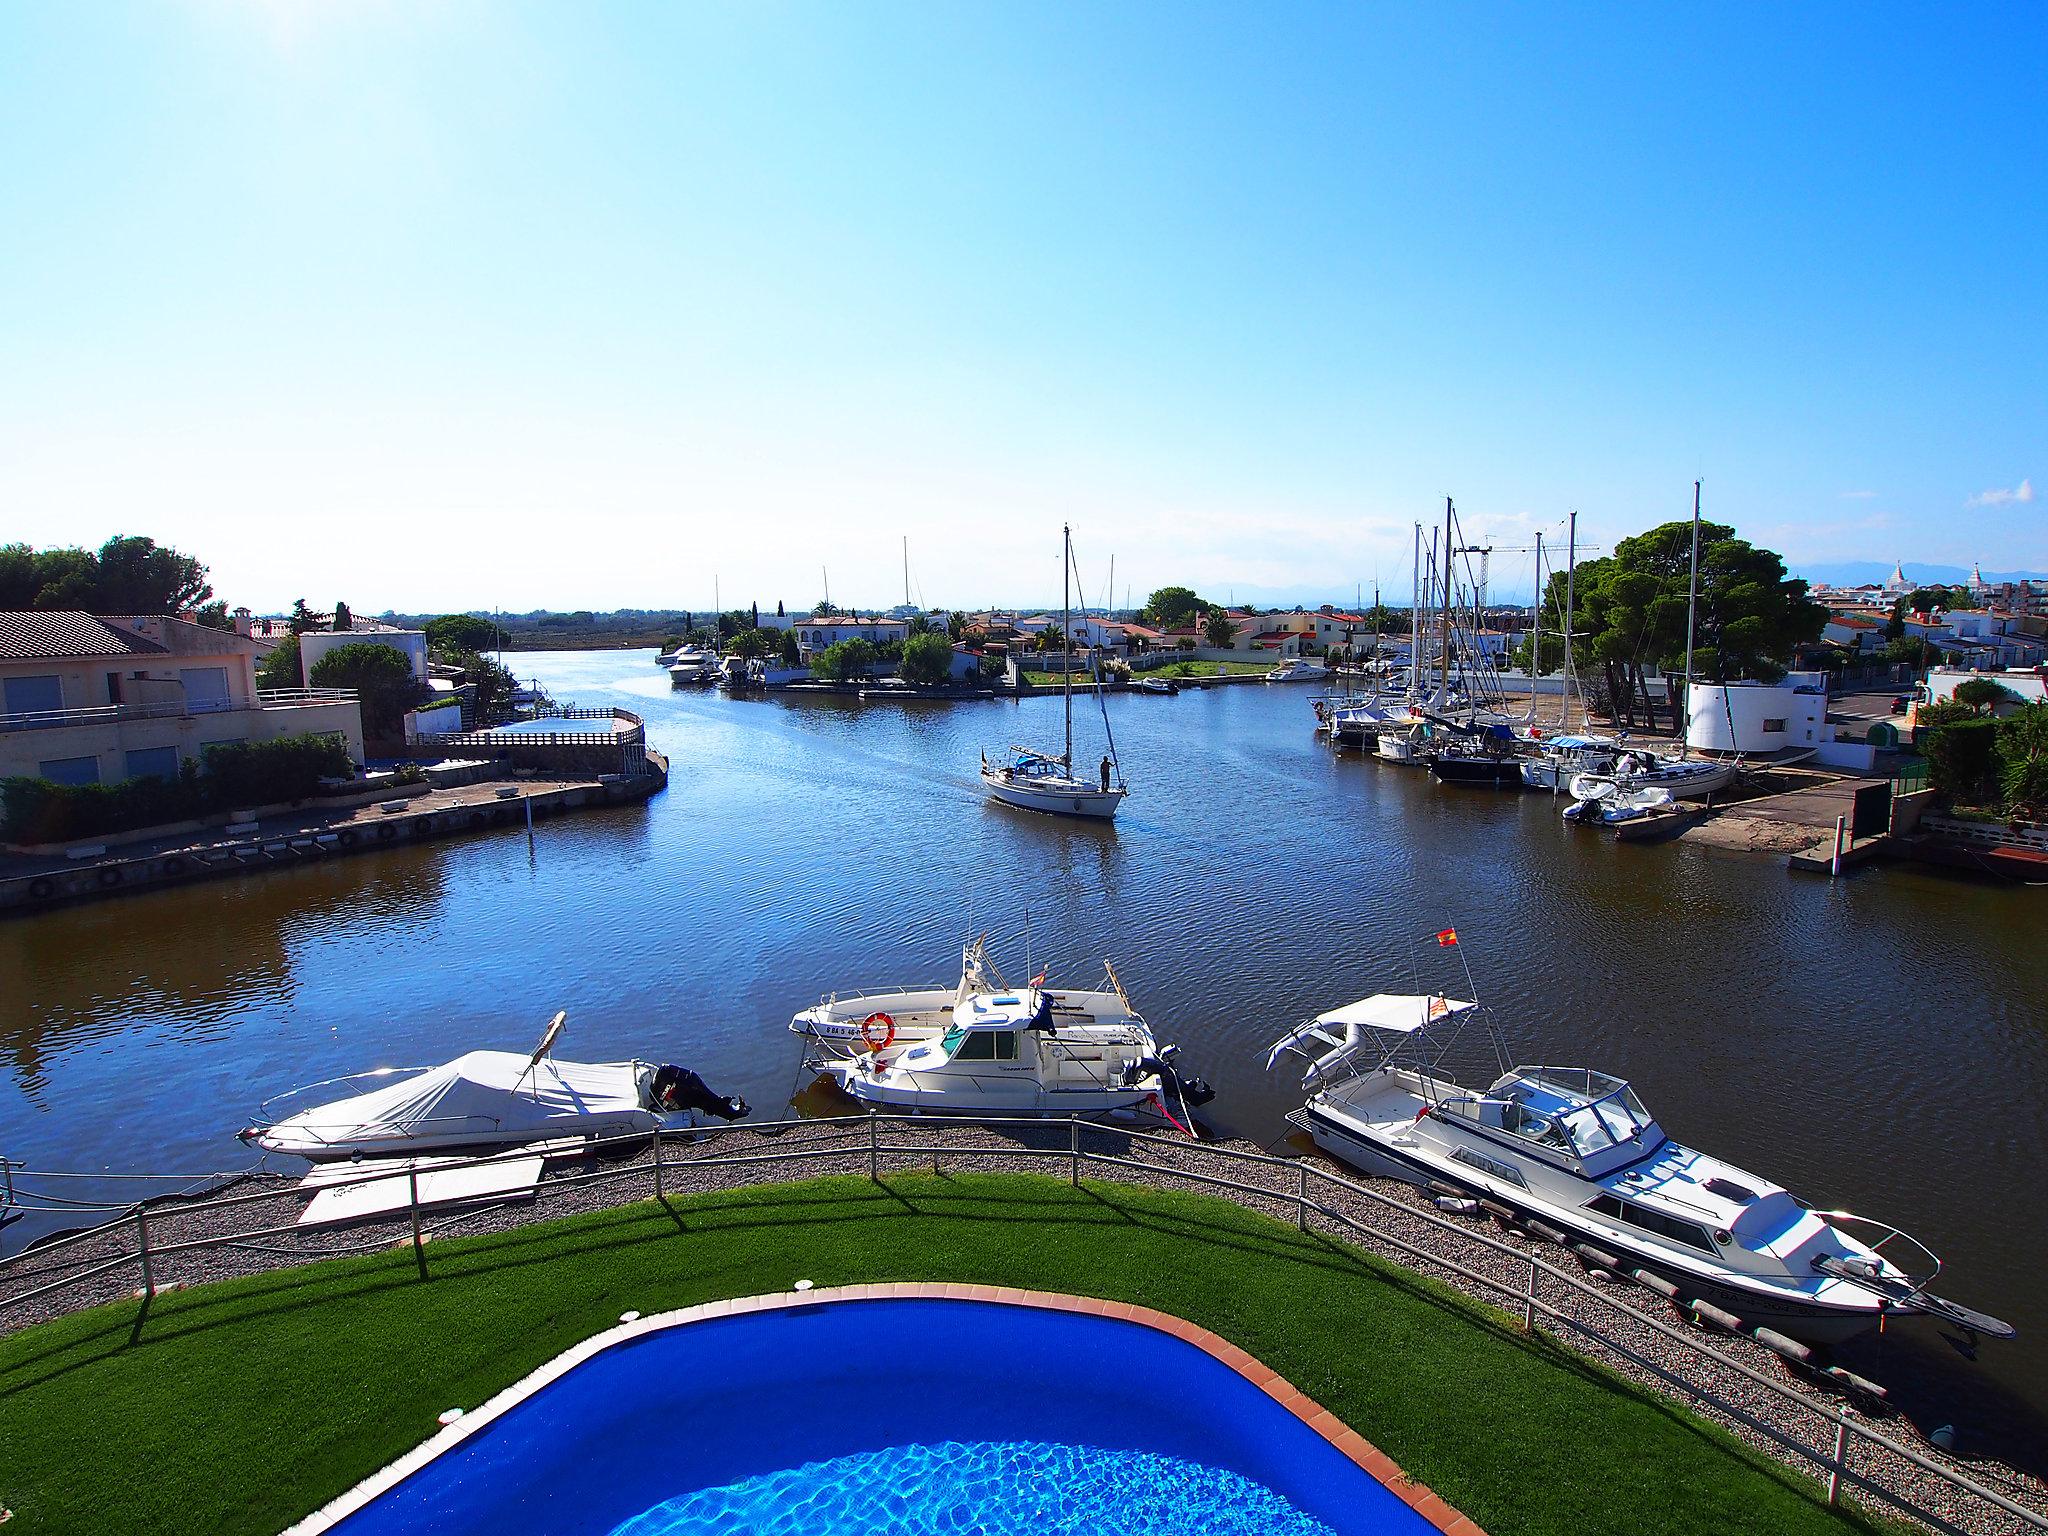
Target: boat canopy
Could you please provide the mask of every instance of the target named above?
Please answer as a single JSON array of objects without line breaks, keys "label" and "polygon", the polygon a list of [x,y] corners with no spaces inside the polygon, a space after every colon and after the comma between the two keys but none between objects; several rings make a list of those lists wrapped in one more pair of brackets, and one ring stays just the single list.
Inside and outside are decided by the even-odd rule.
[{"label": "boat canopy", "polygon": [[1395,1033],[1410,1033],[1475,1006],[1473,1002],[1432,995],[1379,994],[1317,1015],[1312,1023],[1329,1028],[1367,1027]]},{"label": "boat canopy", "polygon": [[530,1133],[530,1139],[585,1132],[594,1118],[603,1117],[650,1129],[655,1120],[642,1103],[643,1063],[561,1064],[548,1057],[535,1062],[525,1053],[479,1050],[391,1085],[309,1109],[282,1122],[275,1130],[316,1145],[361,1142],[458,1141],[474,1135],[495,1139]]}]

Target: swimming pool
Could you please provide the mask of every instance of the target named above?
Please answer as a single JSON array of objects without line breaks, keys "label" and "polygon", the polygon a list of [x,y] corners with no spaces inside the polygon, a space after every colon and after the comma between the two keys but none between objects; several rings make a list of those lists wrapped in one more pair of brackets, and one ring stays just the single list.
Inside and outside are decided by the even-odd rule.
[{"label": "swimming pool", "polygon": [[1157,1328],[1109,1317],[968,1299],[848,1299],[660,1326],[600,1348],[335,1521],[307,1524],[346,1536],[544,1532],[568,1536],[700,1536],[753,1533],[1138,1531],[1213,1536],[1326,1536],[1333,1533],[1427,1533],[1438,1529],[1273,1397],[1207,1351]]}]

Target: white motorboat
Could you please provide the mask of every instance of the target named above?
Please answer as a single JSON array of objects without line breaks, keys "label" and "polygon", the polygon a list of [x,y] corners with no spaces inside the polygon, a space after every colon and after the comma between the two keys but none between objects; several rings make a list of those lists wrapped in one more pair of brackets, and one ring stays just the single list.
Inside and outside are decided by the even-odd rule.
[{"label": "white motorboat", "polygon": [[1609,792],[1582,799],[1575,799],[1562,811],[1566,820],[1577,822],[1595,821],[1609,825],[1632,821],[1663,812],[1677,804],[1676,799],[1668,789],[1655,786],[1643,788],[1618,786],[1611,783],[1602,786]]},{"label": "white motorboat", "polygon": [[1283,663],[1264,674],[1263,681],[1273,683],[1307,681],[1325,678],[1330,675],[1330,669],[1305,658],[1297,658]]},{"label": "white motorboat", "polygon": [[679,651],[668,671],[673,685],[701,684],[714,682],[720,674],[720,659],[713,650],[691,645]]},{"label": "white motorboat", "polygon": [[[639,1061],[591,1064],[558,1061],[550,1054],[567,1016],[558,1013],[532,1053],[476,1050],[438,1067],[383,1069],[320,1082],[265,1102],[262,1119],[237,1134],[246,1144],[315,1161],[480,1151],[568,1139],[594,1140],[650,1134],[658,1127],[693,1124],[698,1111],[729,1121],[751,1112],[742,1098],[715,1095],[697,1074],[679,1066]],[[339,1095],[280,1118],[274,1107],[335,1087]]]},{"label": "white motorboat", "polygon": [[948,1027],[936,1038],[887,1042],[850,1057],[825,1048],[808,1054],[806,1064],[863,1104],[885,1111],[1055,1115],[1125,1111],[1151,1106],[1185,1129],[1189,1112],[1214,1095],[1199,1079],[1183,1079],[1172,1064],[1173,1048],[1160,1049],[1149,1026],[1128,1007],[1119,1019],[1083,1021],[1056,1013],[1051,994],[1029,986],[1009,992],[971,994],[952,1008]]},{"label": "white motorboat", "polygon": [[655,659],[656,664],[663,667],[673,666],[687,647],[688,642],[679,642],[676,646],[667,651],[658,653]]},{"label": "white motorboat", "polygon": [[1268,1052],[1268,1068],[1290,1054],[1307,1060],[1303,1084],[1314,1093],[1290,1118],[1326,1152],[1372,1174],[1465,1188],[1679,1286],[1682,1298],[1716,1304],[1745,1321],[1819,1343],[1839,1341],[1874,1327],[1888,1315],[1927,1314],[1979,1333],[2010,1337],[2010,1326],[1934,1295],[1927,1289],[1941,1265],[1930,1250],[1889,1226],[1842,1212],[1817,1212],[1774,1182],[1671,1140],[1623,1079],[1582,1067],[1512,1067],[1489,1026],[1500,1073],[1481,1091],[1447,1077],[1442,1064],[1463,1029],[1482,1015],[1475,1002],[1442,996],[1381,994],[1323,1013],[1282,1037]]},{"label": "white motorboat", "polygon": [[1178,683],[1171,679],[1159,677],[1145,677],[1131,683],[1131,691],[1147,694],[1165,696],[1176,696],[1180,690]]},{"label": "white motorboat", "polygon": [[[939,986],[836,992],[794,1016],[788,1028],[811,1043],[814,1051],[850,1056],[899,1043],[917,1043],[939,1038],[953,1027],[956,1008],[975,997],[988,997],[1013,992],[987,954],[985,934],[963,946],[960,981],[953,987]],[[1056,1024],[1061,1026],[1136,1025],[1143,1023],[1118,986],[1113,971],[1105,967],[1108,990],[1044,989],[1042,974],[1031,985],[1042,990]]]},{"label": "white motorboat", "polygon": [[[1102,760],[1098,781],[1090,782],[1074,775],[1072,655],[1063,655],[1064,751],[1057,755],[1025,747],[1010,747],[1007,761],[991,763],[985,748],[980,753],[979,777],[993,799],[1008,805],[1047,813],[1098,819],[1112,819],[1129,788],[1123,783],[1098,674],[1092,679],[1102,713],[1108,752]],[[1063,634],[1072,635],[1071,593],[1074,570],[1070,529],[1063,528]]]}]

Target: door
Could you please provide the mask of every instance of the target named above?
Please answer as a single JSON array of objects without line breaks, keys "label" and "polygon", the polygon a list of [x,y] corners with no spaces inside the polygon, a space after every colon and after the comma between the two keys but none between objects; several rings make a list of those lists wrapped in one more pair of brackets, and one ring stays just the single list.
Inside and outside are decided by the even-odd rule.
[{"label": "door", "polygon": [[227,669],[223,667],[180,668],[180,677],[184,687],[186,711],[190,713],[209,712],[230,709],[233,705],[228,686]]}]

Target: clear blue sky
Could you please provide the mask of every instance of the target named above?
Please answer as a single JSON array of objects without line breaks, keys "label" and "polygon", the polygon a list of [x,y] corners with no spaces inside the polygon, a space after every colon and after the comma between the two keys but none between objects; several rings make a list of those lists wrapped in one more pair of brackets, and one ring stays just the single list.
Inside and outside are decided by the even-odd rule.
[{"label": "clear blue sky", "polygon": [[1685,512],[1701,475],[1709,514],[1800,561],[1862,558],[2048,568],[2048,8],[788,4],[405,4],[375,0],[167,0],[149,5],[0,4],[0,538],[65,543],[143,531],[206,558],[224,596],[268,610],[300,595],[361,608],[708,605],[812,600],[898,601],[902,535],[929,603],[1030,602],[1057,593],[1059,521],[1071,518],[1088,578],[1143,592],[1169,580],[1244,595],[1406,588],[1410,524],[1455,494],[1471,530],[1515,546],[1576,507],[1591,545]]}]

